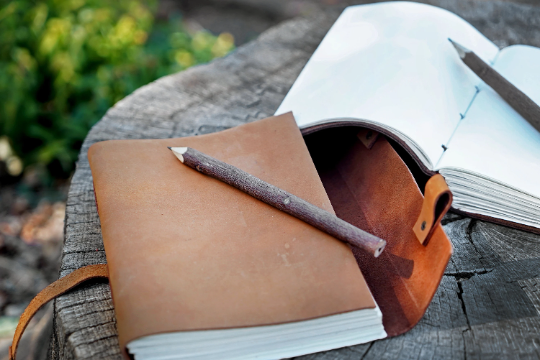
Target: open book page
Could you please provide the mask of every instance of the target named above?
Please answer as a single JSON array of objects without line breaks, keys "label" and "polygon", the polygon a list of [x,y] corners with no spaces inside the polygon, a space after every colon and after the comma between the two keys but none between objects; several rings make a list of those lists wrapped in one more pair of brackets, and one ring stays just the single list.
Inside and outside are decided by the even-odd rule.
[{"label": "open book page", "polygon": [[[540,133],[488,86],[482,83],[479,87],[479,92],[466,115],[460,124],[448,145],[448,149],[438,165],[438,169],[451,168],[462,169],[495,180],[540,199]],[[534,101],[540,104],[540,49],[516,44],[501,51],[494,64],[495,69],[525,93]]]},{"label": "open book page", "polygon": [[425,165],[432,169],[443,153],[442,145],[446,144],[475,93],[476,77],[471,71],[464,67],[447,39],[451,38],[473,50],[486,61],[491,62],[498,52],[498,48],[469,24],[454,14],[442,9],[428,5],[405,2],[390,2],[377,4],[354,6],[347,8],[328,33],[296,81],[276,113],[293,112],[298,124],[302,128],[318,123],[344,118],[364,119],[382,124],[412,139],[425,154],[430,164]]}]

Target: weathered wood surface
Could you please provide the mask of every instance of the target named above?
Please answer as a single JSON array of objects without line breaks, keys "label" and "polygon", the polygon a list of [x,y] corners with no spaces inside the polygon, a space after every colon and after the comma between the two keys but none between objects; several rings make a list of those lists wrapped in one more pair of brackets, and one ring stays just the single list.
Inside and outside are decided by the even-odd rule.
[{"label": "weathered wood surface", "polygon": [[[337,16],[336,10],[307,19],[303,18],[292,20],[272,29],[226,58],[163,78],[143,88],[116,104],[92,130],[83,145],[67,201],[65,244],[61,269],[61,277],[82,266],[106,262],[92,187],[92,179],[86,155],[88,147],[96,141],[127,138],[165,138],[210,133],[272,115],[310,56]],[[297,359],[414,359],[418,358],[455,359],[491,359],[540,358],[540,237],[500,226],[452,215],[445,217],[445,228],[454,245],[455,251],[437,294],[422,321],[412,330],[403,336],[333,351],[305,356]],[[50,354],[53,359],[120,359],[113,304],[108,283],[96,282],[81,287],[55,300],[55,318]],[[540,7],[507,3],[438,0],[431,2],[456,12],[501,46],[518,43],[540,46]]]}]

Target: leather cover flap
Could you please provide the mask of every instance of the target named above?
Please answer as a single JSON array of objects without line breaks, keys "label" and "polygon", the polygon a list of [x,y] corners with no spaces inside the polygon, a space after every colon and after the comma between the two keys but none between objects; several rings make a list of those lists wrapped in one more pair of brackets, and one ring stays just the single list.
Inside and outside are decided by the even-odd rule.
[{"label": "leather cover flap", "polygon": [[428,244],[424,246],[418,240],[413,229],[423,206],[423,196],[408,168],[383,135],[379,137],[369,150],[358,138],[359,128],[348,126],[331,128],[305,129],[309,134],[304,137],[334,209],[339,217],[386,240],[388,246],[379,258],[372,258],[358,251],[353,250],[363,274],[383,315],[383,321],[387,335],[392,336],[402,334],[411,328],[421,319],[437,289],[452,252],[452,247],[439,222],[435,222],[433,233]]}]

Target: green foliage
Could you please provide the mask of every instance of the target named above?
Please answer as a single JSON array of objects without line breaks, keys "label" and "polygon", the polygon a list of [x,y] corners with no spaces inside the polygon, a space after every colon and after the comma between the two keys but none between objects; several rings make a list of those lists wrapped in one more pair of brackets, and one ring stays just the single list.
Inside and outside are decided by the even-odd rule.
[{"label": "green foliage", "polygon": [[[0,0],[0,100],[0,135],[9,140],[11,158],[22,159],[22,164],[46,168],[54,176],[67,176],[71,172],[81,144],[88,130],[115,103],[139,87],[160,77],[224,55],[234,47],[232,36],[225,33],[216,37],[205,31],[189,32],[178,15],[162,23],[154,21],[155,1],[126,0],[109,1],[105,0],[18,0],[14,1]],[[10,172],[17,174],[17,166]]]}]

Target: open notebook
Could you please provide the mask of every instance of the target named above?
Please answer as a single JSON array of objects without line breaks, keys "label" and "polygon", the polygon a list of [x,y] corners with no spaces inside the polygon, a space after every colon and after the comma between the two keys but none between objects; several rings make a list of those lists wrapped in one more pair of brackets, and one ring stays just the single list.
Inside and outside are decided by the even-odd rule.
[{"label": "open notebook", "polygon": [[540,104],[540,49],[516,44],[501,50],[467,22],[454,14],[433,6],[407,2],[393,2],[348,7],[332,27],[301,73],[276,113],[293,112],[300,128],[307,134],[311,128],[329,127],[348,122],[378,130],[398,141],[413,157],[426,174],[441,172],[454,194],[453,208],[467,214],[536,232],[540,230],[540,134],[490,88],[463,64],[448,37],[472,50],[536,102]]}]

